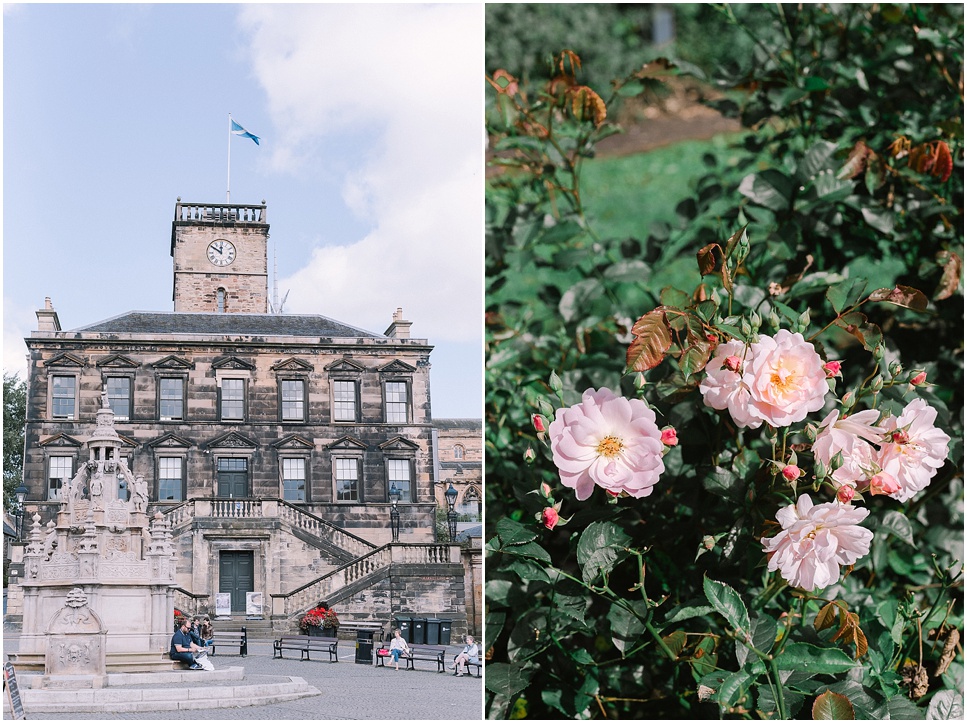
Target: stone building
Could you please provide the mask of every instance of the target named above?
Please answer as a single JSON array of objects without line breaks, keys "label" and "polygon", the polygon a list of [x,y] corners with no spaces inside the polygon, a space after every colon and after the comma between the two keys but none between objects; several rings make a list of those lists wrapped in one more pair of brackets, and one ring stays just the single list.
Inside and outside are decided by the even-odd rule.
[{"label": "stone building", "polygon": [[[149,495],[148,515],[160,511],[171,526],[176,554],[177,607],[216,613],[216,594],[227,594],[233,616],[243,616],[261,596],[263,613],[277,629],[289,629],[305,610],[324,601],[352,619],[387,620],[393,613],[416,612],[453,618],[465,610],[464,575],[458,547],[436,542],[434,527],[437,504],[429,378],[431,345],[410,335],[410,324],[398,308],[384,333],[371,332],[318,315],[285,315],[268,313],[266,205],[188,204],[178,200],[171,231],[174,312],[133,312],[65,331],[49,299],[37,313],[38,328],[26,341],[29,352],[27,425],[24,475],[29,515],[39,511],[43,523],[54,516],[62,491],[84,461],[80,456],[105,392],[122,442],[121,454],[135,479],[142,477]],[[399,543],[391,544],[392,497],[398,497]],[[135,480],[120,480],[119,498],[129,497]]]},{"label": "stone building", "polygon": [[483,459],[482,436],[482,421],[478,419],[438,419],[433,422],[437,459],[436,477],[438,481],[436,489],[436,499],[439,511],[448,511],[445,494],[451,483],[457,493],[454,510],[458,517],[458,532],[479,524],[482,520],[482,465]]}]

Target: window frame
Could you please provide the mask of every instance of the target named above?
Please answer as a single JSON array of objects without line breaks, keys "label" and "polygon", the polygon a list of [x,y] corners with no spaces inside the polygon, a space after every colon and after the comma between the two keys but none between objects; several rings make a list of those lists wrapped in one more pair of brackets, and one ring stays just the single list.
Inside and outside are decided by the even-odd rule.
[{"label": "window frame", "polygon": [[[70,482],[76,472],[76,468],[77,455],[72,453],[65,454],[59,453],[50,453],[46,455],[45,464],[45,500],[50,501],[61,502],[64,486]],[[56,497],[51,495],[51,465],[54,459],[60,459],[67,460],[67,466],[68,472],[66,477],[56,478],[61,480],[61,484],[57,491]]]},{"label": "window frame", "polygon": [[[305,424],[308,420],[308,379],[304,376],[279,376],[277,380],[278,408],[278,416],[280,423],[287,424]],[[286,400],[284,396],[284,387],[287,382],[299,382],[302,386],[302,392],[300,401],[301,407],[301,416],[297,417],[285,417],[285,408]]]},{"label": "window frame", "polygon": [[392,475],[393,462],[397,462],[405,464],[408,476],[406,490],[408,494],[408,499],[404,499],[401,494],[400,503],[412,504],[417,501],[414,488],[415,484],[415,479],[414,458],[403,456],[387,456],[384,461],[385,475],[385,485],[387,500],[389,500],[389,492],[395,481],[398,481]]},{"label": "window frame", "polygon": [[[305,504],[310,502],[310,494],[309,473],[311,466],[307,455],[297,455],[287,454],[279,457],[280,499],[291,504]],[[285,472],[286,462],[292,462],[299,461],[302,463],[302,472],[303,496],[301,500],[297,499],[288,499],[285,494],[286,490],[286,479]]]},{"label": "window frame", "polygon": [[[404,378],[389,378],[382,381],[383,420],[384,424],[400,425],[412,424],[412,405],[411,380]],[[389,394],[390,385],[398,385],[403,385],[404,398],[403,402],[394,401],[390,402],[388,398]],[[397,405],[402,403],[404,406],[404,421],[390,420],[390,404]]]},{"label": "window frame", "polygon": [[[173,504],[178,504],[187,500],[187,456],[184,454],[157,454],[155,464],[155,482],[153,491],[153,495],[154,500],[160,503]],[[180,479],[180,488],[181,499],[161,499],[161,490],[162,479],[171,480]],[[162,462],[165,460],[178,460],[179,464],[180,478],[167,477],[162,478]]]},{"label": "window frame", "polygon": [[[157,387],[157,414],[159,421],[171,421],[182,422],[187,420],[187,389],[188,385],[187,375],[181,374],[164,374],[158,376]],[[164,416],[162,413],[162,403],[166,400],[163,396],[163,390],[164,382],[171,380],[179,380],[181,383],[181,417]]]},{"label": "window frame", "polygon": [[[79,419],[79,415],[78,411],[79,405],[79,375],[76,373],[66,373],[58,371],[50,374],[48,378],[48,406],[49,418],[53,420],[59,420],[74,421]],[[60,399],[67,399],[67,395],[59,395],[55,394],[56,379],[71,379],[73,385],[72,406],[72,410],[69,415],[55,414],[55,400]]]},{"label": "window frame", "polygon": [[[247,397],[248,379],[244,377],[224,377],[219,380],[218,389],[218,421],[239,422],[245,422],[247,419]],[[225,416],[225,410],[224,406],[227,401],[237,401],[233,399],[225,400],[225,382],[237,382],[241,383],[241,413],[239,417],[230,416]]]},{"label": "window frame", "polygon": [[[134,382],[133,375],[127,374],[110,373],[103,375],[103,388],[107,391],[109,404],[111,404],[111,408],[114,413],[114,417],[116,421],[131,421],[134,417]],[[111,396],[109,387],[111,380],[125,380],[127,384],[127,389],[128,415],[119,415],[111,403]]]},{"label": "window frame", "polygon": [[[336,377],[331,379],[331,420],[333,424],[358,424],[360,421],[360,385],[358,379],[343,377]],[[348,384],[352,385],[353,405],[353,415],[352,419],[343,419],[337,418],[336,412],[337,408],[336,384]]]},{"label": "window frame", "polygon": [[[364,470],[362,454],[347,453],[343,451],[332,455],[332,503],[337,504],[365,504]],[[340,461],[349,461],[354,462],[356,475],[355,479],[356,499],[340,499],[339,495],[340,491],[339,484],[340,479],[339,474]]]}]

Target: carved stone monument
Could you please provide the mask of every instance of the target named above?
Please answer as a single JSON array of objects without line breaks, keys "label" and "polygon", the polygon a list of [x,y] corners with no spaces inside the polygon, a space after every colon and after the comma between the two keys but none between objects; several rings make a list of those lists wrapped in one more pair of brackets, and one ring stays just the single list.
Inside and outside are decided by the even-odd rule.
[{"label": "carved stone monument", "polygon": [[45,670],[41,685],[62,688],[65,677],[90,678],[83,687],[99,687],[98,680],[107,673],[171,670],[171,661],[166,658],[172,630],[174,555],[170,531],[159,513],[149,522],[141,489],[120,453],[123,442],[114,429],[114,416],[105,396],[103,406],[96,415],[96,426],[87,442],[89,457],[63,491],[56,519],[43,531],[39,515],[34,515],[24,555],[23,618],[20,652],[9,657],[23,670]]}]

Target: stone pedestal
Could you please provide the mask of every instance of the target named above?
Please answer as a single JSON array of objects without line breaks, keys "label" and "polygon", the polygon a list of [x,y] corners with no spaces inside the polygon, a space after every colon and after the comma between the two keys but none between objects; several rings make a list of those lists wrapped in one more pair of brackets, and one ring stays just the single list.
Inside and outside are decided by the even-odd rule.
[{"label": "stone pedestal", "polygon": [[66,603],[52,617],[46,628],[47,646],[45,661],[45,677],[55,676],[54,680],[47,680],[43,687],[88,688],[102,688],[106,681],[106,631],[97,613],[90,609],[87,597],[80,588],[74,588],[68,593]]}]

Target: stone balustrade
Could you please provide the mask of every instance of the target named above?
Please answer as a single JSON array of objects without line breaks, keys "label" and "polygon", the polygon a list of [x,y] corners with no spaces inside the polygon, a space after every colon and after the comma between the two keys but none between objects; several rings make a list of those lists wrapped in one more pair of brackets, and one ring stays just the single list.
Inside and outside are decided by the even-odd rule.
[{"label": "stone balustrade", "polygon": [[223,223],[229,222],[240,223],[267,224],[265,204],[254,205],[236,204],[204,204],[183,202],[179,199],[176,203],[174,221],[179,222],[189,222],[194,223],[210,221],[210,222]]}]

